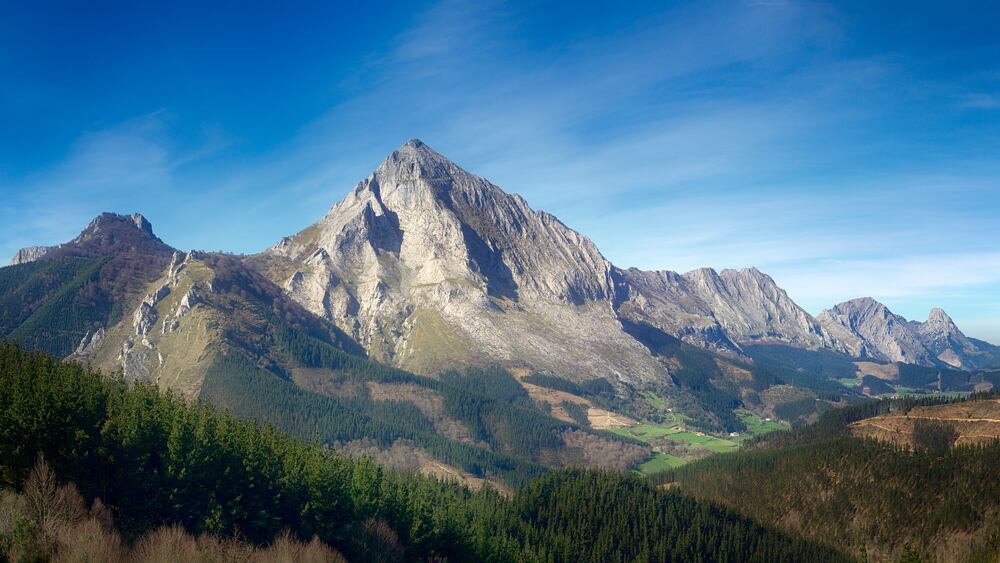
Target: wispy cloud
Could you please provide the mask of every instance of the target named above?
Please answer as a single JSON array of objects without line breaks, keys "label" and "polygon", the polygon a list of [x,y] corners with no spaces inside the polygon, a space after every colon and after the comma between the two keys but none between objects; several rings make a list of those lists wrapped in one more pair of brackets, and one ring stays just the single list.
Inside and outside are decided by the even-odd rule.
[{"label": "wispy cloud", "polygon": [[983,93],[971,93],[963,96],[961,102],[963,107],[971,109],[996,109],[1000,108],[1000,97],[991,94]]},{"label": "wispy cloud", "polygon": [[175,182],[176,172],[185,166],[216,154],[233,142],[219,129],[210,128],[190,146],[180,147],[175,144],[170,127],[170,117],[165,111],[157,111],[102,130],[86,133],[77,141],[62,161],[43,171],[12,180],[2,187],[7,194],[0,209],[0,252],[4,256],[12,255],[19,247],[41,244],[50,245],[70,240],[97,214],[104,211],[130,212],[141,211],[155,220],[162,209],[172,216],[177,207],[183,205],[186,189]]}]

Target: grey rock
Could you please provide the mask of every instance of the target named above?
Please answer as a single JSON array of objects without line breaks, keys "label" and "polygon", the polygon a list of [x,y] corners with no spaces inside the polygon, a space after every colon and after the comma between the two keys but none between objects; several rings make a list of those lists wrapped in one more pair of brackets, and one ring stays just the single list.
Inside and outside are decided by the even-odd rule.
[{"label": "grey rock", "polygon": [[96,331],[87,331],[83,338],[81,340],[73,355],[78,357],[91,355],[97,351],[103,342],[105,334],[105,331],[103,327],[99,327]]},{"label": "grey rock", "polygon": [[53,247],[41,246],[31,246],[20,249],[11,259],[8,265],[18,265],[33,262],[45,256]]},{"label": "grey rock", "polygon": [[961,331],[947,313],[938,307],[930,311],[927,321],[922,323],[911,321],[910,325],[924,346],[939,360],[954,367],[962,369],[975,369],[1000,366],[1000,349],[987,343],[969,338]]},{"label": "grey rock", "polygon": [[814,318],[795,303],[770,277],[753,268],[718,272],[705,268],[686,273],[615,268],[591,241],[547,213],[531,209],[521,196],[509,194],[481,177],[466,172],[419,141],[411,140],[387,157],[375,171],[313,225],[251,259],[301,305],[352,335],[374,359],[428,373],[462,364],[496,362],[550,372],[574,379],[604,378],[634,382],[667,381],[665,367],[623,328],[623,322],[646,323],[687,342],[734,356],[743,356],[746,343],[778,343],[810,349],[829,349],[855,356],[928,365],[942,361],[957,365],[949,353],[968,358],[972,352],[955,327],[934,314],[923,329],[915,328],[871,299],[844,303]]},{"label": "grey rock", "polygon": [[118,358],[121,364],[123,375],[126,381],[131,382],[147,382],[153,379],[151,366],[152,362],[152,349],[144,346],[135,346],[132,340],[128,338],[123,344],[120,352]]},{"label": "grey rock", "polygon": [[932,357],[925,348],[904,318],[891,312],[887,307],[872,298],[866,297],[845,302],[823,312],[816,318],[827,330],[847,343],[849,351],[853,356],[893,362],[933,365]]},{"label": "grey rock", "polygon": [[886,361],[909,363],[930,366],[945,364],[961,369],[975,369],[1000,365],[1000,349],[987,343],[966,337],[947,314],[941,308],[933,308],[926,322],[909,321],[893,313],[882,304],[872,298],[860,298],[840,304],[816,317],[826,329],[848,345],[848,351],[854,356]]},{"label": "grey rock", "polygon": [[669,271],[642,271],[633,268],[619,271],[621,300],[618,307],[623,317],[634,322],[645,322],[687,342],[723,352],[739,352],[741,343],[780,343],[812,349],[824,347],[844,351],[845,347],[787,295],[770,277],[754,268],[716,271],[707,267],[682,274]]},{"label": "grey rock", "polygon": [[138,229],[145,232],[151,236],[154,236],[151,224],[144,216],[139,213],[134,213],[130,216],[133,222]]},{"label": "grey rock", "polygon": [[465,360],[518,363],[580,379],[602,376],[640,381],[664,378],[664,370],[645,348],[622,331],[613,304],[615,292],[611,266],[592,242],[546,213],[532,210],[520,196],[508,194],[486,180],[465,171],[414,139],[398,149],[315,225],[272,246],[264,256],[289,262],[294,273],[278,281],[293,298],[315,314],[333,321],[359,341],[375,358],[427,372]]},{"label": "grey rock", "polygon": [[144,300],[138,307],[133,315],[133,328],[137,336],[143,336],[147,334],[152,326],[156,323],[157,317],[157,312],[154,306]]}]

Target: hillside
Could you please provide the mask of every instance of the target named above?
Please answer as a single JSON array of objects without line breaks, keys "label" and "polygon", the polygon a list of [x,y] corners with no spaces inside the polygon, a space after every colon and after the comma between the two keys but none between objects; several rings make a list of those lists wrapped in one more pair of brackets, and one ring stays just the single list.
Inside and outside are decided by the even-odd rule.
[{"label": "hillside", "polygon": [[[772,560],[847,561],[838,551],[769,530],[715,505],[655,489],[636,478],[614,473],[567,471],[551,473],[528,484],[507,498],[487,487],[477,492],[433,479],[387,471],[366,460],[353,460],[202,404],[188,404],[147,384],[126,384],[79,366],[0,342],[0,488],[4,511],[0,516],[0,547],[5,557],[44,558],[49,556],[110,559],[110,554],[121,553],[130,542],[141,556],[145,545],[161,545],[160,557],[183,557],[178,553],[216,553],[232,537],[223,560],[233,560],[254,547],[274,543],[289,550],[315,537],[308,550],[322,560],[335,560],[337,550],[349,559],[485,561],[735,560]],[[64,484],[58,488],[36,462],[41,454]],[[195,545],[185,534],[206,536]],[[292,539],[277,537],[287,529]],[[172,545],[163,536],[176,538]]]},{"label": "hillside", "polygon": [[0,269],[0,334],[62,357],[67,356],[102,328],[122,321],[140,297],[147,284],[159,277],[167,265],[174,250],[155,237],[149,224],[142,215],[124,216],[106,213],[96,217],[73,241],[31,254],[29,263],[24,256],[13,265]]},{"label": "hillside", "polygon": [[829,412],[815,425],[767,435],[745,451],[712,457],[656,477],[654,482],[669,483],[669,488],[701,499],[720,503],[740,513],[781,529],[830,545],[841,546],[854,556],[871,561],[917,560],[926,561],[994,561],[1000,545],[1000,487],[994,475],[1000,458],[1000,440],[959,440],[935,426],[918,430],[924,436],[901,447],[897,438],[892,441],[859,437],[872,435],[871,429],[887,420],[938,418],[957,428],[981,423],[972,419],[995,410],[995,397],[940,404],[942,400],[908,399],[867,403]]},{"label": "hillside", "polygon": [[888,413],[855,422],[850,425],[851,432],[856,436],[869,437],[894,443],[901,446],[917,447],[921,445],[921,433],[926,431],[927,426],[936,424],[952,431],[949,441],[959,445],[980,444],[988,445],[1000,439],[1000,399],[985,399],[944,404],[914,407],[903,412]]}]

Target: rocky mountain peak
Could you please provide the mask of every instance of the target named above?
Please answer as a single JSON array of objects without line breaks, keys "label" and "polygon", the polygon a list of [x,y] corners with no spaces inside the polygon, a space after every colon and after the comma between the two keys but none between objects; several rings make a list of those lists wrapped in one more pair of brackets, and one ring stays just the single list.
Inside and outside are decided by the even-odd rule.
[{"label": "rocky mountain peak", "polygon": [[387,156],[376,170],[374,176],[384,180],[413,181],[420,179],[427,181],[444,180],[453,175],[468,174],[448,159],[438,153],[418,139],[411,139]]},{"label": "rocky mountain peak", "polygon": [[941,308],[932,308],[929,313],[927,320],[925,324],[930,324],[948,326],[955,326],[951,317]]},{"label": "rocky mountain peak", "polygon": [[127,230],[122,231],[123,227],[136,229],[148,237],[155,239],[151,223],[141,214],[137,212],[130,215],[124,215],[111,212],[103,212],[92,220],[74,241],[79,242],[111,232],[128,232]]},{"label": "rocky mountain peak", "polygon": [[862,356],[926,363],[929,354],[907,323],[872,298],[854,299],[825,312],[825,325],[802,309],[769,276],[754,268],[716,270],[703,268],[687,272],[624,270],[612,266],[589,239],[566,226],[551,214],[532,209],[525,200],[456,165],[418,139],[411,139],[388,155],[371,175],[361,181],[318,222],[291,237],[286,237],[256,259],[265,265],[276,283],[310,311],[337,324],[363,345],[374,358],[422,372],[470,360],[517,364],[579,378],[610,376],[638,381],[663,374],[648,352],[626,329],[626,324],[646,324],[687,342],[734,355],[745,355],[744,344],[779,343],[812,349],[825,348]]},{"label": "rocky mountain peak", "polygon": [[9,262],[9,265],[18,265],[33,262],[38,260],[47,254],[52,247],[42,246],[29,246],[18,250]]},{"label": "rocky mountain peak", "polygon": [[[270,248],[265,255],[290,262],[286,277],[275,280],[311,311],[340,324],[378,357],[405,364],[398,356],[417,355],[416,343],[427,339],[424,330],[444,331],[472,352],[503,361],[534,347],[545,364],[567,361],[569,341],[561,334],[548,348],[523,330],[524,325],[557,327],[565,324],[563,307],[577,307],[601,301],[606,325],[614,322],[610,302],[614,294],[611,267],[591,241],[549,214],[531,209],[523,198],[508,193],[481,177],[466,171],[415,138],[399,147],[316,224]],[[518,309],[520,329],[501,312]],[[610,357],[604,371],[618,371]],[[625,345],[641,352],[641,346],[634,342]],[[648,373],[657,368],[646,366],[639,370]]]},{"label": "rocky mountain peak", "polygon": [[131,215],[131,218],[135,224],[138,229],[146,233],[151,236],[155,236],[153,232],[152,226],[150,222],[142,215],[137,212]]},{"label": "rocky mountain peak", "polygon": [[850,300],[839,304],[828,310],[822,312],[817,319],[824,328],[848,344],[852,355],[886,361],[933,365],[933,356],[926,348],[916,332],[906,319],[895,314],[883,304],[869,296]]},{"label": "rocky mountain peak", "polygon": [[880,302],[871,297],[862,297],[849,300],[836,305],[830,310],[838,314],[850,316],[855,318],[876,315],[882,317],[887,317],[891,312]]},{"label": "rocky mountain peak", "polygon": [[85,247],[106,247],[120,244],[122,239],[127,240],[141,233],[137,238],[146,241],[154,241],[164,249],[168,248],[154,235],[151,223],[141,214],[122,215],[110,212],[105,212],[92,219],[79,235],[69,242],[53,246],[33,246],[20,249],[10,261],[10,265],[14,265],[37,261],[44,258],[57,257],[69,254],[76,254]]},{"label": "rocky mountain peak", "polygon": [[871,298],[859,298],[840,304],[824,312],[817,318],[826,329],[850,345],[852,355],[889,361],[918,364],[929,366],[945,364],[959,369],[973,369],[1000,364],[1000,349],[984,342],[978,342],[965,336],[946,312],[939,308],[932,309],[926,322],[910,321],[890,311],[887,307]]},{"label": "rocky mountain peak", "polygon": [[760,342],[779,342],[810,348],[828,347],[842,350],[840,343],[823,331],[814,318],[791,300],[772,278],[754,268],[716,270],[709,268],[700,268],[681,275],[670,272],[645,272],[633,269],[619,271],[625,297],[619,300],[619,312],[628,320],[652,325],[669,334],[695,344],[734,354],[742,354],[740,344]]}]

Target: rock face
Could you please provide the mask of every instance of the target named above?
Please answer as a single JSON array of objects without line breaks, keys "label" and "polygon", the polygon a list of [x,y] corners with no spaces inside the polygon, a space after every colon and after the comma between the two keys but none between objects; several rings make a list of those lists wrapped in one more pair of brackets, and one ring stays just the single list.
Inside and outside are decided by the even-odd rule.
[{"label": "rock face", "polygon": [[281,262],[285,277],[277,281],[307,309],[332,321],[351,334],[377,359],[425,372],[469,362],[496,361],[518,363],[583,379],[600,376],[636,380],[658,379],[665,372],[641,345],[622,332],[613,307],[615,292],[611,266],[591,241],[546,213],[532,210],[521,197],[508,194],[484,179],[463,170],[415,139],[400,147],[316,224],[276,244],[260,259]]},{"label": "rock face", "polygon": [[870,297],[851,300],[837,305],[831,309],[823,311],[817,318],[826,329],[847,344],[848,349],[853,356],[870,358],[887,361],[931,365],[931,357],[910,326],[907,320],[893,313],[882,304]]},{"label": "rock face", "polygon": [[14,257],[10,260],[9,265],[16,265],[33,262],[41,258],[49,251],[51,247],[41,246],[30,246],[18,250]]},{"label": "rock face", "polygon": [[847,346],[847,350],[851,355],[879,360],[932,366],[945,364],[959,369],[974,369],[995,365],[998,359],[997,347],[966,337],[944,311],[938,308],[932,309],[926,322],[908,321],[904,318],[891,312],[887,307],[871,298],[861,298],[842,303],[822,313],[816,318],[826,330]]},{"label": "rock face", "polygon": [[642,271],[634,269],[619,271],[621,302],[618,307],[622,316],[634,322],[645,322],[686,341],[723,352],[738,352],[742,343],[782,343],[812,349],[823,347],[845,352],[845,346],[823,329],[815,319],[795,303],[770,277],[754,268],[735,270],[728,269],[717,272],[707,267],[680,275],[669,271]]},{"label": "rock face", "polygon": [[927,321],[920,323],[911,320],[910,325],[929,352],[939,360],[954,367],[964,369],[976,369],[1000,365],[1000,348],[981,341],[969,338],[961,332],[952,319],[941,308],[935,308],[930,311]]}]

